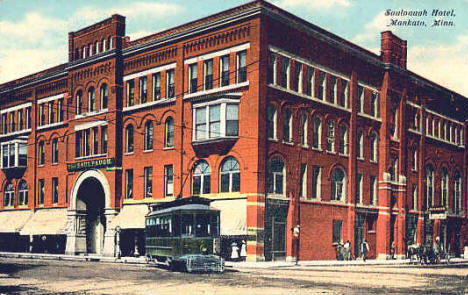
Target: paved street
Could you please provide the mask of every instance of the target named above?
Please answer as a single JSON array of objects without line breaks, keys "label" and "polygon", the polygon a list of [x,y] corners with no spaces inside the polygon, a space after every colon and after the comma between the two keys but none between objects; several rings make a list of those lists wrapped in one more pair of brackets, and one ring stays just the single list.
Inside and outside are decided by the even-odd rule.
[{"label": "paved street", "polygon": [[346,266],[308,267],[304,266],[268,269],[254,269],[228,268],[224,274],[194,274],[171,272],[163,268],[152,266],[73,261],[41,260],[6,258],[0,258],[0,294],[72,294],[76,295],[87,294],[169,294],[173,295],[184,294],[234,294],[345,294],[468,294],[468,263],[461,264],[432,266],[412,266],[408,265],[390,266]]}]

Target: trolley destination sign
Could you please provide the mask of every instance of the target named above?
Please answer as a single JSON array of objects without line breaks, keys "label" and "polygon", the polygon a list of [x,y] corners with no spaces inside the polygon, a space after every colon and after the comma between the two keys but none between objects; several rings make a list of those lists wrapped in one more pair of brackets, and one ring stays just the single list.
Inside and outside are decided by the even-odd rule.
[{"label": "trolley destination sign", "polygon": [[96,168],[110,167],[114,166],[115,162],[115,158],[108,158],[104,159],[101,159],[91,160],[80,162],[71,163],[67,163],[67,171],[71,172],[84,170]]}]

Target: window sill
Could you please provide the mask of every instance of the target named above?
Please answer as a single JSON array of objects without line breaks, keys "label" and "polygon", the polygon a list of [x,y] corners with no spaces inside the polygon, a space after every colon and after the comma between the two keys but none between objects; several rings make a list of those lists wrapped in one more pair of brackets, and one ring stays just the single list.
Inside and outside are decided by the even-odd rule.
[{"label": "window sill", "polygon": [[346,159],[349,155],[350,154],[345,154],[339,153],[339,156],[346,157]]},{"label": "window sill", "polygon": [[149,149],[147,150],[143,150],[143,153],[150,153],[154,151],[153,149]]},{"label": "window sill", "polygon": [[124,154],[125,156],[129,156],[134,154],[134,152],[125,152]]},{"label": "window sill", "polygon": [[305,144],[304,146],[304,144],[300,144],[300,147],[304,149],[309,149],[309,145]]},{"label": "window sill", "polygon": [[50,165],[55,166],[59,165],[57,164],[59,163],[53,163]]},{"label": "window sill", "polygon": [[172,147],[164,147],[163,150],[174,150],[175,149],[174,146],[170,146]]},{"label": "window sill", "polygon": [[357,160],[364,161],[365,160],[364,157],[357,157]]},{"label": "window sill", "polygon": [[334,151],[328,151],[327,149],[326,153],[329,154],[336,155],[336,152]]},{"label": "window sill", "polygon": [[370,160],[370,163],[377,164],[379,162],[372,160]]},{"label": "window sill", "polygon": [[274,142],[278,142],[278,139],[276,138],[268,138],[268,140]]},{"label": "window sill", "polygon": [[40,164],[39,166],[38,164],[38,168],[41,168],[46,166],[44,164]]},{"label": "window sill", "polygon": [[320,148],[311,147],[313,148],[311,149],[318,152],[322,152],[323,150]]},{"label": "window sill", "polygon": [[284,141],[283,139],[282,143],[288,145],[292,146],[293,145],[295,144],[291,141]]}]

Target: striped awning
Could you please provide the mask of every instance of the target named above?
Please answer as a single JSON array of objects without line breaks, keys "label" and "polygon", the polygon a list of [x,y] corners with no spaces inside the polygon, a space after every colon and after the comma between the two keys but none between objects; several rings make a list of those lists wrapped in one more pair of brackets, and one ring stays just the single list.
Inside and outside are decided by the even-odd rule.
[{"label": "striped awning", "polygon": [[20,231],[20,235],[60,235],[65,234],[65,229],[67,218],[67,208],[54,208],[52,209],[40,209],[36,211],[32,217],[28,220],[24,226]]},{"label": "striped awning", "polygon": [[28,220],[29,220],[34,213],[30,210],[9,210],[0,212],[0,233],[16,233],[20,231]]},{"label": "striped awning", "polygon": [[118,226],[122,229],[145,229],[145,217],[149,210],[146,204],[128,204],[124,205],[119,214],[110,221],[108,225],[111,228],[115,228]]},{"label": "striped awning", "polygon": [[218,200],[214,201],[209,205],[215,208],[220,210],[220,234],[223,236],[232,236],[247,235],[247,203],[246,199],[233,199],[229,200]]}]

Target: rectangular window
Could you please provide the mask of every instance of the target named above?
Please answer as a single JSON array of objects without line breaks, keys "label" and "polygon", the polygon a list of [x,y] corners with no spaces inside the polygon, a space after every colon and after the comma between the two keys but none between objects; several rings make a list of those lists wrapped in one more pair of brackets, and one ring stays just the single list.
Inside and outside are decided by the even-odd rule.
[{"label": "rectangular window", "polygon": [[201,107],[196,109],[195,110],[195,134],[196,140],[206,139],[206,111],[208,107]]},{"label": "rectangular window", "polygon": [[213,60],[209,59],[211,60],[206,60],[204,63],[204,89],[207,90],[212,89],[213,87]]},{"label": "rectangular window", "polygon": [[277,61],[276,56],[274,53],[270,53],[270,57],[268,73],[268,83],[271,84],[276,84],[276,77]]},{"label": "rectangular window", "polygon": [[98,150],[99,136],[98,131],[98,127],[93,127],[93,147],[92,154],[97,154],[99,153]]},{"label": "rectangular window", "polygon": [[362,174],[357,174],[356,181],[356,203],[362,203],[363,201],[362,194],[363,190],[362,179],[363,178]]},{"label": "rectangular window", "polygon": [[188,79],[189,83],[189,93],[193,93],[197,91],[197,82],[198,84],[197,77],[197,65],[196,63],[194,64],[189,65],[189,69],[188,73],[189,75]]},{"label": "rectangular window", "polygon": [[24,128],[23,114],[23,110],[21,109],[22,110],[18,110],[17,115],[18,130],[23,130]]},{"label": "rectangular window", "polygon": [[128,80],[127,83],[127,106],[133,106],[134,104],[134,80]]},{"label": "rectangular window", "polygon": [[101,154],[107,154],[108,134],[107,136],[107,126],[102,126],[101,129]]},{"label": "rectangular window", "polygon": [[225,122],[226,129],[226,133],[225,131],[226,136],[238,136],[238,128],[239,130],[238,123],[238,105],[236,104],[226,104],[226,124]]},{"label": "rectangular window", "polygon": [[57,164],[58,162],[58,156],[59,158],[58,149],[58,139],[56,138],[54,138],[52,142],[52,164]]},{"label": "rectangular window", "polygon": [[331,83],[331,91],[330,102],[334,104],[337,102],[337,77],[333,76],[330,77]]},{"label": "rectangular window", "polygon": [[81,131],[77,131],[75,134],[75,156],[76,158],[81,157],[82,153],[81,154],[82,140],[82,133]]},{"label": "rectangular window", "polygon": [[15,123],[14,118],[15,120],[15,114],[14,112],[10,112],[9,115],[9,124],[10,132],[15,132]]},{"label": "rectangular window", "polygon": [[304,199],[307,198],[307,164],[305,163],[301,163],[301,173],[300,177],[301,182],[300,193],[300,197]]},{"label": "rectangular window", "polygon": [[164,168],[164,174],[165,192],[165,196],[173,196],[174,192],[173,173],[173,165],[165,165]]},{"label": "rectangular window", "polygon": [[18,158],[19,156],[18,161],[20,163],[18,163],[20,167],[26,167],[27,165],[27,144],[25,143],[19,143]]},{"label": "rectangular window", "polygon": [[247,81],[247,73],[246,54],[246,50],[237,53],[237,75],[236,77],[237,83],[241,83]]},{"label": "rectangular window", "polygon": [[362,86],[358,85],[357,90],[357,110],[359,113],[363,113],[363,109],[364,93],[364,88]]},{"label": "rectangular window", "polygon": [[333,238],[332,236],[333,243],[338,243],[342,241],[342,221],[340,220],[333,220]]},{"label": "rectangular window", "polygon": [[321,71],[319,71],[319,79],[318,92],[316,96],[318,98],[322,100],[325,100],[326,96],[326,90],[327,86],[326,73]]},{"label": "rectangular window", "polygon": [[321,197],[321,167],[317,166],[313,166],[312,188],[312,198],[316,199],[320,199]]},{"label": "rectangular window", "polygon": [[45,115],[44,104],[40,104],[39,107],[39,126],[41,126],[45,124]]},{"label": "rectangular window", "polygon": [[289,58],[286,57],[282,57],[281,62],[281,87],[289,89],[290,87],[289,83],[290,69],[290,63]]},{"label": "rectangular window", "polygon": [[153,74],[153,95],[153,100],[159,100],[161,97],[161,80],[160,73],[157,73]]},{"label": "rectangular window", "polygon": [[283,140],[286,142],[291,142],[292,140],[292,114],[291,110],[287,109],[285,112],[284,116],[283,127]]},{"label": "rectangular window", "polygon": [[52,199],[54,204],[58,203],[58,178],[52,178]]},{"label": "rectangular window", "polygon": [[302,93],[302,64],[297,62],[295,64],[296,68],[295,69],[295,73],[294,82],[295,80],[294,90],[300,92],[298,93]]},{"label": "rectangular window", "polygon": [[139,87],[140,103],[146,103],[147,101],[147,77],[140,77],[139,80]]},{"label": "rectangular window", "polygon": [[85,129],[83,133],[83,155],[85,156],[89,156],[90,154],[90,129]]},{"label": "rectangular window", "polygon": [[133,199],[133,171],[132,169],[128,169],[126,170],[125,171],[125,198],[128,199]]},{"label": "rectangular window", "polygon": [[43,205],[44,203],[45,188],[44,185],[44,179],[39,179],[38,182],[38,196],[37,201],[39,205]]},{"label": "rectangular window", "polygon": [[229,55],[225,55],[220,58],[220,80],[221,78],[220,84],[221,86],[225,86],[229,85]]},{"label": "rectangular window", "polygon": [[370,200],[372,205],[378,205],[377,200],[377,178],[373,176],[371,176],[370,179],[370,196],[371,200]]},{"label": "rectangular window", "polygon": [[327,151],[332,152],[336,151],[335,150],[335,126],[333,121],[331,121],[328,123],[327,146]]},{"label": "rectangular window", "polygon": [[144,197],[147,198],[152,198],[152,167],[145,167],[144,170]]},{"label": "rectangular window", "polygon": [[209,108],[209,127],[208,125],[209,131],[209,138],[213,138],[220,137],[221,117],[220,111],[221,105],[211,105]]},{"label": "rectangular window", "polygon": [[166,71],[166,98],[171,98],[175,97],[175,93],[174,78],[174,71],[173,69]]},{"label": "rectangular window", "polygon": [[54,102],[52,101],[51,100],[48,104],[48,123],[50,124],[54,123],[55,114],[54,113]]},{"label": "rectangular window", "polygon": [[195,108],[194,113],[195,111],[194,125],[195,129],[194,134],[194,141],[227,136],[238,136],[238,104],[220,103],[222,104],[213,104],[206,106]]},{"label": "rectangular window", "polygon": [[347,107],[347,105],[349,93],[348,81],[341,79],[341,93],[339,103],[339,105],[343,107]]},{"label": "rectangular window", "polygon": [[378,92],[374,91],[372,92],[371,109],[371,116],[376,117],[378,117],[379,99],[379,95]]},{"label": "rectangular window", "polygon": [[306,89],[306,94],[309,96],[313,96],[314,92],[315,84],[315,68],[308,66],[307,69]]},{"label": "rectangular window", "polygon": [[57,103],[57,122],[62,122],[64,120],[63,113],[63,99],[59,99]]},{"label": "rectangular window", "polygon": [[44,165],[45,161],[44,159],[45,155],[44,146],[44,141],[40,141],[38,145],[38,164],[40,165]]},{"label": "rectangular window", "polygon": [[413,184],[412,189],[413,205],[413,210],[417,210],[418,209],[417,205],[418,201],[417,203],[418,197],[418,186],[415,184]]},{"label": "rectangular window", "polygon": [[2,115],[2,134],[6,134],[8,133],[7,126],[7,114],[5,113],[3,114]]}]

